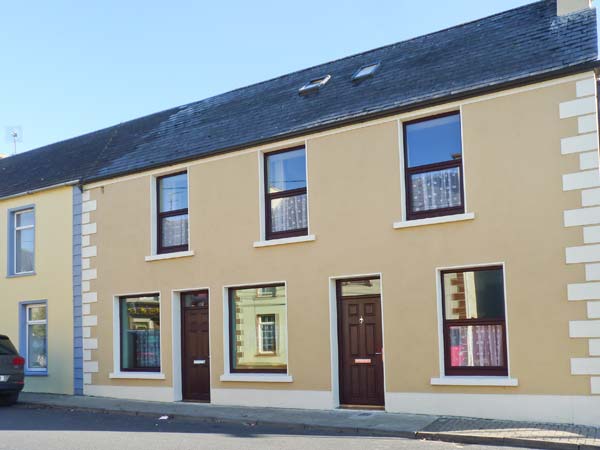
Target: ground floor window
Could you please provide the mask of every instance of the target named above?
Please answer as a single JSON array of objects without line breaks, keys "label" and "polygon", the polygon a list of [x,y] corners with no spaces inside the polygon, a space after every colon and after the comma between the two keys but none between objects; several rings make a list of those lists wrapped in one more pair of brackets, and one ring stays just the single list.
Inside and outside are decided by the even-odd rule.
[{"label": "ground floor window", "polygon": [[479,268],[442,271],[442,294],[445,370],[446,375],[508,376],[504,281],[503,267],[483,267]]},{"label": "ground floor window", "polygon": [[287,349],[286,298],[285,285],[278,285],[229,288],[230,337],[230,372],[287,373]]},{"label": "ground floor window", "polygon": [[120,340],[121,362],[121,371],[149,372],[160,372],[160,304],[158,295],[149,295],[147,296],[122,297],[119,300]]},{"label": "ground floor window", "polygon": [[26,368],[27,372],[43,373],[47,372],[48,362],[48,345],[47,330],[48,326],[47,315],[47,307],[44,302],[39,304],[27,304],[25,307],[25,348]]}]

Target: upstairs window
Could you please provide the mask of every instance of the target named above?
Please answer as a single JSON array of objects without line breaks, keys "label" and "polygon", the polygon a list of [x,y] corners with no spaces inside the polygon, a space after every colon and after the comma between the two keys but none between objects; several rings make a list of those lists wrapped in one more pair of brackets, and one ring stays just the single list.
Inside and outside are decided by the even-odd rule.
[{"label": "upstairs window", "polygon": [[157,222],[157,252],[160,254],[184,251],[188,251],[188,189],[187,172],[165,176],[157,178]]},{"label": "upstairs window", "polygon": [[453,113],[406,123],[404,127],[405,157],[406,196],[407,219],[409,220],[464,213],[464,198],[462,156],[461,121],[460,113]]},{"label": "upstairs window", "polygon": [[482,268],[455,270],[442,272],[442,295],[445,365],[445,375],[450,376],[456,375],[493,376],[508,376],[503,267],[487,267]]},{"label": "upstairs window", "polygon": [[34,270],[35,244],[35,214],[33,206],[9,212],[9,230],[10,236],[8,252],[8,275],[20,275],[33,274]]},{"label": "upstairs window", "polygon": [[266,239],[272,239],[308,235],[308,227],[306,166],[305,147],[265,154],[265,189]]}]

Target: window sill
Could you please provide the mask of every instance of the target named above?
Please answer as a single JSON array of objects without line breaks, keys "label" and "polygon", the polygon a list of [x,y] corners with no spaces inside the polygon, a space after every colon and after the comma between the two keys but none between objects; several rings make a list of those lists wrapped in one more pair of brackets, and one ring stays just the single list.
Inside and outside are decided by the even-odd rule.
[{"label": "window sill", "polygon": [[7,273],[7,278],[17,278],[31,276],[35,276],[36,274],[36,272],[28,272],[24,273],[8,274]]},{"label": "window sill", "polygon": [[393,229],[399,229],[438,224],[472,220],[476,217],[474,213],[465,213],[463,214],[458,214],[446,216],[435,217],[423,219],[413,220],[407,220],[393,223]]},{"label": "window sill", "polygon": [[305,242],[316,241],[316,235],[307,235],[305,236],[300,236],[288,238],[275,239],[271,240],[257,241],[252,245],[256,248],[266,247],[280,245],[291,244]]},{"label": "window sill", "polygon": [[188,251],[177,252],[171,253],[159,254],[145,257],[145,261],[147,262],[164,260],[195,256],[193,250]]},{"label": "window sill", "polygon": [[152,372],[116,372],[108,374],[110,379],[140,379],[159,380],[163,380],[166,378],[164,373]]},{"label": "window sill", "polygon": [[48,372],[46,371],[25,371],[24,374],[27,377],[46,377],[48,376]]},{"label": "window sill", "polygon": [[514,378],[499,376],[459,376],[455,377],[451,376],[443,376],[443,377],[431,379],[431,385],[438,386],[486,386],[515,387],[519,385],[518,379]]},{"label": "window sill", "polygon": [[224,374],[220,376],[220,381],[229,382],[257,382],[280,383],[290,383],[294,381],[291,375],[283,374],[262,374],[238,373],[233,374]]}]

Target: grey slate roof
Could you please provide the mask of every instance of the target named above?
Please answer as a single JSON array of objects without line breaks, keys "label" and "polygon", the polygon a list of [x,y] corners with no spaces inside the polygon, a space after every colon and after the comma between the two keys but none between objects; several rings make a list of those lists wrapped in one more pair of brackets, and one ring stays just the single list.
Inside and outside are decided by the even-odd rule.
[{"label": "grey slate roof", "polygon": [[[92,181],[238,149],[248,146],[373,117],[412,109],[426,105],[568,73],[597,67],[596,11],[592,9],[563,17],[556,17],[556,0],[543,0],[538,2],[475,21],[296,72],[210,98],[137,119],[99,131],[0,160],[0,197],[76,179]],[[316,94],[300,97],[297,90],[311,79],[328,74],[333,78]],[[381,66],[375,76],[358,84],[350,80],[357,69],[372,62],[380,62]]]}]

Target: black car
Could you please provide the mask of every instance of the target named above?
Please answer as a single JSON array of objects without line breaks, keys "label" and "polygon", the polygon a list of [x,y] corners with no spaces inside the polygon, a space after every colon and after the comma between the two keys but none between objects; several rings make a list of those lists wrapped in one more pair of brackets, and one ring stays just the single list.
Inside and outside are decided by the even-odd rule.
[{"label": "black car", "polygon": [[19,355],[15,347],[7,336],[0,335],[0,405],[10,405],[15,404],[18,400],[19,394],[24,386],[24,369],[25,359]]}]

